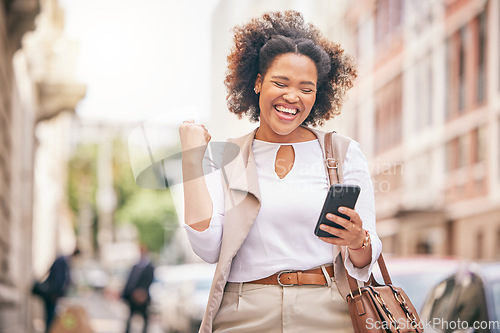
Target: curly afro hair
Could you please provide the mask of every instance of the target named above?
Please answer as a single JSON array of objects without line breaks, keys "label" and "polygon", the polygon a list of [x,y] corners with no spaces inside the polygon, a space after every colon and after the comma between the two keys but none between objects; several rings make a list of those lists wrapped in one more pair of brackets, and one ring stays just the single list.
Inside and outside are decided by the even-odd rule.
[{"label": "curly afro hair", "polygon": [[318,80],[315,105],[302,125],[323,125],[324,121],[339,114],[347,90],[351,88],[357,75],[353,60],[345,54],[343,49],[339,45],[327,40],[315,26],[305,23],[302,15],[296,11],[266,13],[262,17],[252,19],[248,24],[234,27],[234,44],[228,57],[228,69],[224,83],[228,89],[227,101],[229,110],[239,116],[248,115],[251,121],[258,121],[260,116],[259,101],[259,95],[254,92],[254,85],[258,74],[264,75],[277,55],[287,53],[294,53],[307,56],[315,62],[318,73]]}]

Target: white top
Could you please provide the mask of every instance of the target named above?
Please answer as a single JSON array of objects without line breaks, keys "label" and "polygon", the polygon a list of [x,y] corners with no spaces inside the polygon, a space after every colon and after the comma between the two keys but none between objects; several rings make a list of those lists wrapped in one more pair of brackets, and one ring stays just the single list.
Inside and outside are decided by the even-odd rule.
[{"label": "white top", "polygon": [[[252,147],[255,158],[262,202],[260,211],[247,237],[233,260],[228,282],[246,282],[266,277],[282,270],[304,270],[334,261],[332,245],[324,242],[314,235],[314,229],[328,191],[328,177],[325,170],[322,150],[318,140],[287,144],[293,146],[295,159],[292,170],[281,180],[275,172],[276,155],[281,144],[254,140]],[[381,251],[382,246],[375,229],[375,212],[373,188],[366,160],[357,142],[351,140],[343,166],[344,183],[359,185],[361,190],[355,209],[363,222],[363,228],[370,232],[372,247],[372,263],[362,268],[354,267],[346,250],[344,264],[350,275],[359,280],[367,281],[373,266]],[[213,204],[213,213],[209,228],[201,232],[195,230],[185,225],[194,252],[204,260],[211,263],[217,262],[220,251],[224,221],[224,199],[222,174],[219,170],[205,175],[206,182]]]}]

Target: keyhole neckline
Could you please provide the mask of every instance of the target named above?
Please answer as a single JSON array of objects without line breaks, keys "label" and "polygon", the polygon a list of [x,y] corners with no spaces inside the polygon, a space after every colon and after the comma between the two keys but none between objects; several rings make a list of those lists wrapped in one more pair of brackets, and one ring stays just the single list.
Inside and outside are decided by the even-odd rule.
[{"label": "keyhole neckline", "polygon": [[[284,180],[294,169],[294,167],[296,160],[296,153],[293,145],[280,145],[276,150],[275,155],[274,162],[273,160],[274,172],[275,176],[280,180]],[[283,158],[283,155],[287,155],[291,153],[291,158],[289,162],[286,158]],[[286,153],[284,147],[288,146],[292,150]],[[281,151],[282,156],[282,157],[277,157],[279,156]],[[284,165],[281,163],[285,163]],[[283,148],[283,153],[282,151]]]}]

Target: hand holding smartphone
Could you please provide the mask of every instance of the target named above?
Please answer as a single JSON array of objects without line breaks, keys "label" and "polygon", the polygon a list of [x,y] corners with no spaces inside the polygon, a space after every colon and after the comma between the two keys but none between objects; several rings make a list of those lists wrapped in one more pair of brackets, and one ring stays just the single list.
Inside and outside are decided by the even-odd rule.
[{"label": "hand holding smartphone", "polygon": [[320,229],[320,225],[324,224],[341,229],[345,229],[345,228],[326,218],[326,214],[329,213],[339,216],[348,220],[350,220],[350,216],[338,212],[339,207],[346,207],[352,209],[355,207],[360,191],[360,187],[356,185],[338,184],[333,184],[330,188],[314,231],[315,235],[319,237],[338,237]]}]

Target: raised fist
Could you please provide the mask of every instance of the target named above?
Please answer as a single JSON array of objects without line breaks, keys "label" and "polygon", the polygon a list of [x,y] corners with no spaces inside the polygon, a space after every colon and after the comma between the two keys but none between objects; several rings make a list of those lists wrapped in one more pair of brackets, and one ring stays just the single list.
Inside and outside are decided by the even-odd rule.
[{"label": "raised fist", "polygon": [[188,120],[183,122],[179,128],[180,139],[182,152],[191,155],[201,156],[202,157],[210,140],[211,140],[211,136],[208,132],[203,124],[199,124],[194,122],[194,120]]}]

